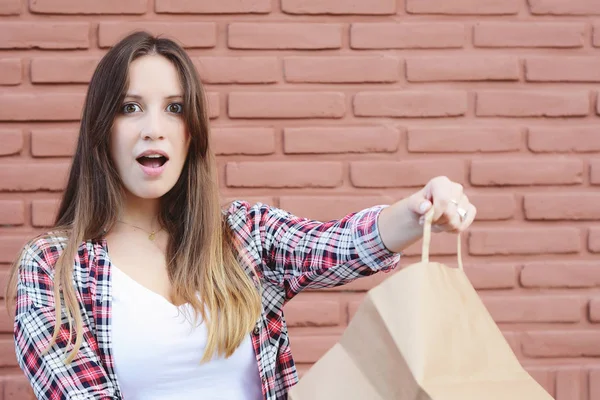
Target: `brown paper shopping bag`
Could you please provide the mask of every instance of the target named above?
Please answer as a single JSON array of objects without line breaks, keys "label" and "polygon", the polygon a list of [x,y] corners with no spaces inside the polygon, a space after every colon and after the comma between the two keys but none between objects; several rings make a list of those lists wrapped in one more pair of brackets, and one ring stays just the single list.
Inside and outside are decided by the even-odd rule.
[{"label": "brown paper shopping bag", "polygon": [[463,271],[460,248],[460,236],[458,242],[458,269],[429,261],[432,211],[426,217],[423,241],[422,262],[407,267],[391,276],[378,286],[369,291],[340,340],[307,372],[289,394],[290,400],[330,400],[334,399],[355,400],[546,400],[553,399],[523,368]]}]

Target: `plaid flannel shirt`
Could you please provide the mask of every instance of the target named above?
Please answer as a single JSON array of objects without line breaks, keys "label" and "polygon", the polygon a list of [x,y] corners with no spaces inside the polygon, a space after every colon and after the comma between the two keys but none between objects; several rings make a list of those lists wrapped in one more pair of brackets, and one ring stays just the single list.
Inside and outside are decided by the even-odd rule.
[{"label": "plaid flannel shirt", "polygon": [[[357,278],[393,269],[399,260],[400,255],[389,252],[382,243],[377,226],[377,217],[384,206],[375,206],[333,221],[321,222],[295,216],[283,210],[261,204],[252,205],[242,201],[236,201],[224,212],[229,225],[243,245],[245,255],[257,272],[263,289],[262,314],[251,334],[265,400],[287,399],[287,390],[298,381],[282,307],[302,290],[343,285]],[[29,380],[38,399],[123,399],[116,377],[111,349],[111,265],[104,238],[82,242],[74,263],[73,281],[83,320],[83,342],[77,357],[68,365],[64,364],[64,351],[69,341],[69,333],[66,325],[60,329],[57,342],[45,356],[41,354],[51,339],[55,320],[55,303],[53,293],[53,266],[65,244],[65,238],[55,237],[51,239],[40,239],[26,246],[20,266],[14,332],[16,355],[20,366]],[[63,324],[66,318],[63,307]]]}]

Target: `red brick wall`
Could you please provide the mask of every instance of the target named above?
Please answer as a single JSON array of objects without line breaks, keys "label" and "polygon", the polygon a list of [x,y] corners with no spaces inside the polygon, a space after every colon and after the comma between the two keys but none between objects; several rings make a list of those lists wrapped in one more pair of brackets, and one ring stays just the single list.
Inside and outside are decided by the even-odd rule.
[{"label": "red brick wall", "polygon": [[[558,400],[600,400],[600,136],[598,86],[600,79],[600,2],[594,0],[177,0],[0,0],[0,260],[3,275],[24,240],[50,223],[66,177],[86,85],[97,61],[109,46],[134,27],[176,37],[186,46],[201,72],[208,89],[223,196],[265,201],[310,218],[329,219],[372,204],[392,201],[414,191],[435,175],[444,174],[464,184],[479,210],[478,220],[463,241],[467,272],[525,366]],[[336,341],[365,292],[385,276],[376,276],[336,290],[303,293],[287,309],[295,355],[302,372]],[[29,392],[12,353],[11,320],[0,314],[0,372],[4,399],[22,399]],[[433,247],[440,261],[453,263],[456,250],[452,236],[437,235]],[[413,246],[403,261],[404,266],[418,260],[419,246]]]}]

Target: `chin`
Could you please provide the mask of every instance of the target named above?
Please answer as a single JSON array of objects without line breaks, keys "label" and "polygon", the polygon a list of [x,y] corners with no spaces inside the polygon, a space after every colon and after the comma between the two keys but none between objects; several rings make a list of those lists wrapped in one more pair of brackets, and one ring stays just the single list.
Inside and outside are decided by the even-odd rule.
[{"label": "chin", "polygon": [[150,200],[154,199],[158,199],[165,195],[174,185],[168,186],[168,187],[164,185],[160,185],[160,187],[145,187],[127,188],[128,191],[133,195],[139,198],[144,199]]}]

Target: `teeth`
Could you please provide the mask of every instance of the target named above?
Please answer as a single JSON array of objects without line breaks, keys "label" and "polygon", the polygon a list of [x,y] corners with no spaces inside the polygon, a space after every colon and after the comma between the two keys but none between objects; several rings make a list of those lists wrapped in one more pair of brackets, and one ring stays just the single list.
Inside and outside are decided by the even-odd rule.
[{"label": "teeth", "polygon": [[157,154],[150,154],[152,155],[147,155],[144,157],[151,158],[159,158],[164,156]]}]

